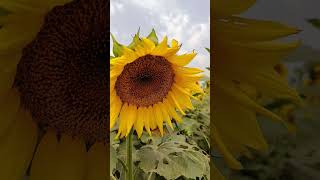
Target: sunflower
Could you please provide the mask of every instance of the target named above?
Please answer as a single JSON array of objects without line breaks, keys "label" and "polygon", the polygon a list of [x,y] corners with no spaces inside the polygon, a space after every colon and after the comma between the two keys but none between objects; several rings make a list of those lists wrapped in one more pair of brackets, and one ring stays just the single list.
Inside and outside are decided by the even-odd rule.
[{"label": "sunflower", "polygon": [[162,123],[166,122],[169,127],[173,128],[172,119],[178,122],[182,121],[181,117],[176,111],[178,109],[183,116],[185,114],[185,110],[193,108],[191,101],[193,97],[192,93],[203,93],[203,91],[197,83],[202,76],[202,70],[185,66],[189,64],[196,55],[194,52],[180,55],[176,54],[181,47],[176,40],[172,40],[170,48],[166,36],[159,44],[154,29],[147,37],[139,38],[139,31],[133,39],[133,42],[127,47],[119,44],[113,36],[114,44],[114,53],[116,57],[111,59],[110,74],[110,129],[114,126],[119,118],[119,127],[117,137],[126,137],[134,126],[139,138],[141,136],[144,128],[151,136],[151,130],[159,130],[162,136],[164,132]]},{"label": "sunflower", "polygon": [[237,161],[235,157],[242,155],[250,156],[249,148],[262,151],[267,149],[267,145],[256,119],[256,114],[267,116],[276,121],[285,122],[278,116],[265,108],[257,102],[257,94],[273,98],[278,98],[287,99],[297,104],[301,104],[301,101],[296,91],[290,88],[282,72],[281,60],[299,45],[299,42],[288,42],[277,41],[277,39],[299,32],[298,30],[275,22],[266,21],[243,18],[237,15],[245,11],[255,3],[255,0],[234,1],[230,0],[216,0],[213,4],[213,29],[212,33],[214,38],[212,51],[213,55],[213,82],[214,86],[213,95],[213,110],[212,133],[213,147],[221,153],[230,167],[234,169],[238,169],[242,168],[241,164]]},{"label": "sunflower", "polygon": [[6,180],[21,179],[28,174],[30,180],[62,179],[75,180],[107,179],[107,155],[109,107],[107,82],[109,59],[109,51],[107,47],[109,43],[107,14],[109,10],[107,0],[79,0],[75,1],[61,0],[40,1],[36,0],[3,0],[0,3],[1,11],[6,13],[0,17],[1,22],[0,36],[1,40],[0,51],[0,139],[0,179]]}]

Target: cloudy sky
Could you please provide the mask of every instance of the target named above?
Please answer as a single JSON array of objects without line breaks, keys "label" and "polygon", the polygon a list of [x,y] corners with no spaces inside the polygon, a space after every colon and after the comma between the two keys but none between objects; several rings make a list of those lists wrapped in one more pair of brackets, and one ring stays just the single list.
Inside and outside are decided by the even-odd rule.
[{"label": "cloudy sky", "polygon": [[209,53],[203,48],[210,47],[210,0],[111,0],[110,8],[111,20],[111,24],[110,29],[121,44],[130,44],[132,37],[136,32],[140,26],[142,36],[147,36],[153,27],[156,31],[160,41],[166,34],[170,40],[173,38],[177,39],[183,45],[180,53],[191,52],[195,50],[198,54],[195,59],[190,65],[204,69],[210,65]]}]

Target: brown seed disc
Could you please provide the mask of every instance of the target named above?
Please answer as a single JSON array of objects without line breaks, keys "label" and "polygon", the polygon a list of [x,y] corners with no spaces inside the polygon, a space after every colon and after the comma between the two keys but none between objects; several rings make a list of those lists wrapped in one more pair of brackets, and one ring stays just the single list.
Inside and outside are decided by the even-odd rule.
[{"label": "brown seed disc", "polygon": [[108,73],[109,69],[109,18],[106,16],[109,11],[109,3],[105,0],[77,0],[62,6],[58,6],[51,10],[46,16],[43,24],[35,39],[23,49],[22,57],[18,65],[14,86],[20,91],[22,105],[30,111],[34,120],[38,123],[40,127],[54,129],[60,133],[64,133],[84,139],[89,142],[102,141],[106,141],[108,136],[109,116],[109,87]]},{"label": "brown seed disc", "polygon": [[124,69],[117,79],[115,88],[118,95],[122,101],[131,104],[138,106],[149,106],[157,103],[162,101],[167,95],[170,90],[172,85],[174,81],[174,73],[170,62],[167,61],[164,57],[158,56],[147,55],[137,59],[133,62],[126,65]]}]

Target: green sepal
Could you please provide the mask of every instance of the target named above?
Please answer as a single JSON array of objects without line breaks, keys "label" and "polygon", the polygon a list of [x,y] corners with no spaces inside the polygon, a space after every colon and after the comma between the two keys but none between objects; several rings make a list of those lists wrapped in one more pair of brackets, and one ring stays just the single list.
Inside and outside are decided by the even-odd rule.
[{"label": "green sepal", "polygon": [[158,43],[158,38],[154,29],[152,29],[151,33],[147,36],[147,40],[148,39],[152,41],[157,45]]},{"label": "green sepal", "polygon": [[123,54],[122,50],[123,52],[123,45],[122,45],[118,42],[117,41],[111,32],[111,36],[113,41],[113,53],[115,57],[118,57],[122,55]]},{"label": "green sepal", "polygon": [[110,60],[114,59],[115,57],[110,55]]},{"label": "green sepal", "polygon": [[136,45],[140,42],[141,38],[140,40],[140,26],[138,30],[138,31],[134,36],[132,41],[127,47],[131,49],[134,49]]},{"label": "green sepal", "polygon": [[210,53],[210,48],[205,48],[207,51],[208,52]]}]

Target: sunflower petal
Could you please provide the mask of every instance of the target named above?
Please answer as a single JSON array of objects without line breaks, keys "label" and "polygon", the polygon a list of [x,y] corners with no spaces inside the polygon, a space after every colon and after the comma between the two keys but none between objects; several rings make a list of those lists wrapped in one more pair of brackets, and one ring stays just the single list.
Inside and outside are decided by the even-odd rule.
[{"label": "sunflower petal", "polygon": [[172,124],[171,119],[168,113],[166,107],[165,109],[165,104],[161,103],[159,103],[160,108],[162,112],[164,120],[165,120],[171,129],[174,129]]},{"label": "sunflower petal", "polygon": [[16,114],[18,111],[20,103],[20,98],[18,93],[16,90],[12,89],[12,90],[8,92],[7,96],[0,100],[0,118],[1,116],[0,123],[0,137],[2,137],[7,131],[9,127],[13,122],[14,124]]},{"label": "sunflower petal", "polygon": [[196,53],[192,53],[190,54],[186,54],[175,56],[168,57],[167,60],[174,64],[178,65],[179,66],[184,66],[188,65],[197,54]]},{"label": "sunflower petal", "polygon": [[126,119],[127,117],[126,116],[129,112],[128,107],[129,107],[127,103],[123,103],[125,104],[123,105],[120,113],[119,121],[120,120],[118,132],[116,138],[120,137],[118,136],[123,137],[126,133],[126,127],[127,129]]},{"label": "sunflower petal", "polygon": [[154,113],[156,121],[156,123],[159,129],[161,136],[163,136],[163,115],[159,106],[159,104],[155,104],[153,107],[154,109]]},{"label": "sunflower petal", "polygon": [[[84,143],[78,140],[73,139],[69,136],[62,136],[60,142],[57,142],[56,137],[52,134],[48,134],[42,142],[41,146],[36,155],[36,165],[31,172],[30,180],[66,180],[81,180],[85,178],[86,172],[86,148]],[[54,148],[49,150],[49,147]],[[45,172],[41,172],[42,169]],[[46,172],[46,174],[43,173]]]},{"label": "sunflower petal", "polygon": [[151,121],[150,119],[151,117],[148,109],[144,107],[142,109],[142,113],[144,116],[142,118],[144,122],[145,128],[148,133],[150,136],[152,135],[150,129],[150,121]]},{"label": "sunflower petal", "polygon": [[155,47],[151,53],[151,55],[160,56],[162,56],[167,53],[168,48],[167,45],[168,47],[167,40],[167,36],[165,37],[164,38],[160,44]]},{"label": "sunflower petal", "polygon": [[128,111],[127,118],[126,122],[127,120],[126,136],[128,136],[136,120],[137,116],[137,112],[138,110],[136,106],[134,105],[129,105],[129,109]]},{"label": "sunflower petal", "polygon": [[36,124],[33,121],[30,114],[21,109],[20,109],[17,116],[14,125],[10,129],[10,130],[5,136],[1,137],[0,144],[0,179],[7,180],[19,180],[23,179],[31,161],[33,153],[35,149],[37,141],[38,133]]},{"label": "sunflower petal", "polygon": [[243,0],[239,1],[235,0],[216,0],[214,1],[213,2],[213,12],[216,17],[216,15],[225,16],[236,15],[241,13],[245,11],[250,7],[257,1],[255,0]]},{"label": "sunflower petal", "polygon": [[114,127],[112,126],[114,126],[121,110],[122,104],[122,103],[119,97],[117,96],[116,96],[114,101],[115,102],[109,105],[111,105],[110,108],[110,129]]},{"label": "sunflower petal", "polygon": [[182,118],[176,113],[175,108],[167,99],[164,99],[163,102],[165,106],[167,111],[171,117],[173,117],[176,121],[180,123],[182,122]]},{"label": "sunflower petal", "polygon": [[242,169],[242,166],[239,161],[236,160],[229,151],[221,140],[221,138],[219,134],[219,132],[215,126],[213,124],[212,129],[213,133],[214,132],[212,137],[213,139],[214,144],[215,144],[218,146],[216,147],[223,156],[230,167],[234,169]]},{"label": "sunflower petal", "polygon": [[53,163],[57,157],[57,151],[58,141],[57,136],[54,132],[50,131],[48,131],[41,140],[40,143],[37,148],[32,164],[30,174],[30,180],[54,180],[55,177],[50,177],[49,174],[56,168],[56,164],[54,163]]},{"label": "sunflower petal", "polygon": [[89,150],[88,155],[87,174],[85,180],[103,180],[107,179],[107,162],[108,164],[107,157],[107,147],[104,145],[100,143],[95,143]]},{"label": "sunflower petal", "polygon": [[145,114],[143,114],[143,108],[141,107],[139,107],[137,111],[137,116],[136,120],[134,124],[134,126],[139,138],[141,137],[143,129],[144,122],[143,120],[143,116],[145,116]]}]

